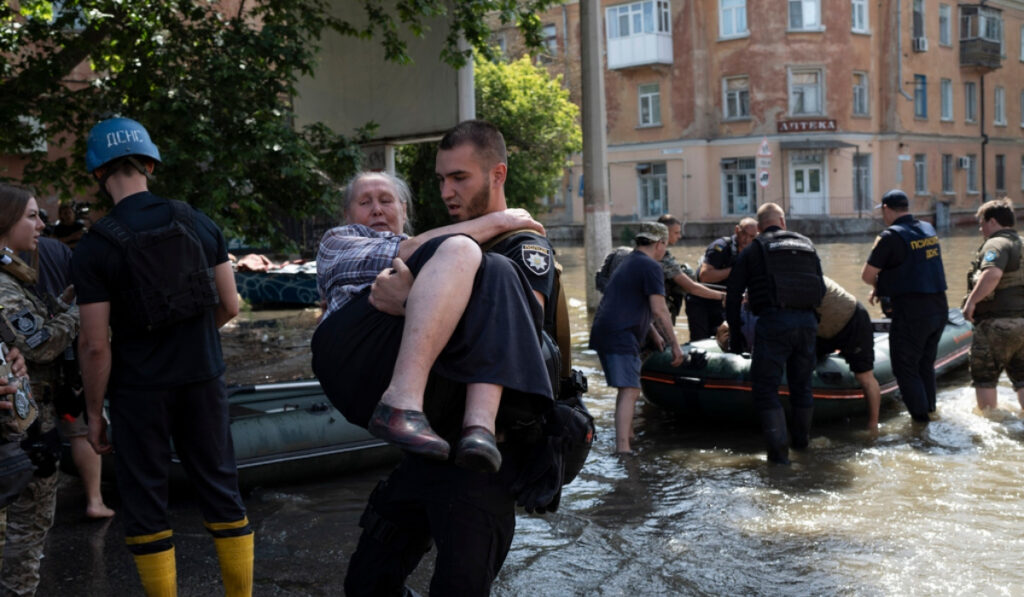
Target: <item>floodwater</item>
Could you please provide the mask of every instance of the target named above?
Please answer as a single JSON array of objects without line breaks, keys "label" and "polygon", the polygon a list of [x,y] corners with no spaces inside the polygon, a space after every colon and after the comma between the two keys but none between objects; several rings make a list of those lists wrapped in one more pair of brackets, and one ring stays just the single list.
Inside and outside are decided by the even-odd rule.
[{"label": "floodwater", "polygon": [[[913,425],[899,402],[884,402],[878,435],[863,431],[864,417],[814,428],[810,451],[794,454],[791,467],[767,467],[758,430],[710,427],[698,421],[673,419],[650,404],[638,408],[636,457],[612,456],[614,391],[606,386],[595,355],[586,350],[588,326],[583,297],[582,248],[559,248],[574,321],[574,358],[591,382],[587,402],[598,423],[598,441],[580,477],[566,488],[558,513],[518,517],[516,540],[492,591],[499,595],[1021,595],[1024,575],[1019,559],[1024,550],[1024,492],[1018,479],[1024,463],[1024,418],[1005,377],[999,389],[1000,410],[986,417],[976,413],[966,369],[941,378],[937,420],[924,428]],[[348,557],[358,536],[357,522],[365,497],[386,469],[287,487],[257,489],[247,496],[250,517],[257,531],[255,590],[257,595],[339,595]],[[82,521],[80,497],[71,486],[65,491],[43,569],[42,595],[140,595],[117,519],[107,525]],[[214,595],[220,592],[215,554],[188,496],[173,501],[181,595]],[[247,375],[289,359],[302,363],[303,337],[316,314],[265,312],[246,315],[226,336],[249,336],[266,358]],[[819,243],[825,272],[866,302],[868,289],[860,280],[860,269],[870,249],[871,238]],[[980,239],[972,230],[942,239],[951,304],[958,304],[965,291],[964,272]],[[695,264],[706,242],[684,242],[671,250],[677,259]],[[416,591],[427,592],[431,560],[429,555],[409,582]],[[676,329],[681,341],[686,339],[685,318]]]}]

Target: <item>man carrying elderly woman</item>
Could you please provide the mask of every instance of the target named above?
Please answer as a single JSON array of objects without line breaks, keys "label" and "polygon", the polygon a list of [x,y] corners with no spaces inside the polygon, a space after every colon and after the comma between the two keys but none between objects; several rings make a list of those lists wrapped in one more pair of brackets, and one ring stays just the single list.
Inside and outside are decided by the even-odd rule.
[{"label": "man carrying elderly woman", "polygon": [[[325,233],[317,258],[319,291],[327,306],[312,340],[313,369],[330,400],[347,419],[407,451],[438,460],[447,460],[451,446],[432,429],[424,413],[424,395],[431,372],[451,381],[467,384],[461,437],[455,449],[455,464],[473,471],[496,472],[502,463],[495,439],[495,421],[503,389],[515,390],[504,397],[539,402],[551,401],[552,389],[548,378],[526,373],[546,370],[539,337],[544,314],[535,301],[527,300],[531,289],[523,273],[506,257],[483,252],[478,244],[506,232],[525,228],[544,231],[523,209],[509,209],[411,236],[406,234],[411,194],[403,181],[385,172],[362,172],[345,186],[343,209],[345,224]],[[382,270],[413,282],[401,316],[387,314],[371,297],[371,287]]]}]

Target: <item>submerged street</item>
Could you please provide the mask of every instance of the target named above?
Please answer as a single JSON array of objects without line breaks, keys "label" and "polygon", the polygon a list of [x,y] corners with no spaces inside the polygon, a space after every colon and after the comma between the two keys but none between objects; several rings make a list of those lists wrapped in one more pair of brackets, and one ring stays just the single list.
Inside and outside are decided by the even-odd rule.
[{"label": "submerged street", "polygon": [[[637,412],[636,457],[612,456],[614,391],[606,387],[595,355],[586,350],[588,322],[584,305],[582,247],[558,249],[572,310],[576,367],[584,368],[591,385],[586,400],[598,423],[597,443],[580,477],[566,488],[557,514],[518,517],[516,540],[494,587],[494,595],[909,595],[1016,595],[1024,578],[1019,562],[1024,501],[1018,478],[1024,464],[1024,419],[1005,377],[999,388],[1000,410],[985,418],[974,412],[974,394],[965,368],[939,380],[938,420],[925,427],[914,427],[901,404],[884,400],[878,436],[863,431],[863,417],[814,428],[810,451],[796,454],[789,468],[767,467],[757,429],[710,427],[700,422],[674,419],[644,403]],[[256,535],[255,595],[339,595],[365,499],[386,468],[284,487],[254,488],[245,500]],[[107,522],[85,521],[79,483],[65,478],[55,527],[48,537],[39,595],[142,595],[117,517]],[[250,361],[259,363],[245,375],[257,376],[273,362],[309,367],[303,349],[316,314],[258,312],[244,315],[226,335],[228,361],[240,365],[232,333],[256,341]],[[186,493],[171,500],[180,595],[222,595],[214,548],[190,497]],[[825,272],[866,302],[868,288],[858,280],[871,238],[817,243]],[[951,307],[964,295],[964,271],[980,240],[973,229],[942,238]],[[685,242],[671,250],[678,260],[695,264],[707,241]],[[410,581],[413,589],[425,594],[430,573],[430,553]],[[114,486],[105,486],[109,506],[119,508]],[[288,316],[282,329],[270,323],[276,316]],[[676,334],[687,339],[683,319]]]}]

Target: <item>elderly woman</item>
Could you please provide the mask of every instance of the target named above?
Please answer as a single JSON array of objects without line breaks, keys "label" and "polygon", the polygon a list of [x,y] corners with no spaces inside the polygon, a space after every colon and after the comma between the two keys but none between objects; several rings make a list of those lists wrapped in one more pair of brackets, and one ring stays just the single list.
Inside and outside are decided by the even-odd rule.
[{"label": "elderly woman", "polygon": [[[404,235],[410,193],[402,181],[386,173],[366,172],[356,175],[346,186],[344,205],[345,225],[328,231],[322,239],[318,257],[318,287],[328,306],[312,342],[313,368],[330,400],[349,420],[408,451],[439,459],[447,459],[451,446],[432,430],[423,412],[424,394],[431,371],[447,380],[467,384],[463,431],[456,450],[455,463],[466,468],[494,472],[500,467],[501,457],[494,440],[495,420],[502,395],[550,402],[551,382],[523,372],[545,370],[539,337],[543,316],[522,273],[506,257],[482,252],[478,244],[513,229],[543,229],[524,210],[508,210],[412,236]],[[379,275],[415,278],[405,304],[393,307],[374,304],[370,289]]]}]

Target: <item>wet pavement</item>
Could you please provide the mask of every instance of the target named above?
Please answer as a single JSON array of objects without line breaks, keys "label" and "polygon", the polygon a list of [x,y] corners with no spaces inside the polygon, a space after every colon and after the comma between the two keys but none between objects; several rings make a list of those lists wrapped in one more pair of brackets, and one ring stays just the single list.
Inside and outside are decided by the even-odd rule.
[{"label": "wet pavement", "polygon": [[[336,479],[277,488],[258,488],[247,492],[245,501],[251,523],[256,533],[254,587],[255,595],[301,595],[318,596],[341,595],[348,558],[358,539],[358,520],[367,495],[387,468],[346,475]],[[41,572],[40,596],[143,596],[131,555],[124,545],[120,516],[103,521],[87,520],[84,515],[84,499],[78,479],[65,475],[60,491],[56,523],[48,536]],[[179,490],[172,496],[170,511],[178,569],[179,596],[223,595],[218,564],[212,540],[205,530],[195,501],[188,491]],[[117,510],[119,506],[116,491],[112,484],[105,484],[104,493],[108,505]],[[411,580],[421,586],[429,584],[429,567],[422,567]]]}]

